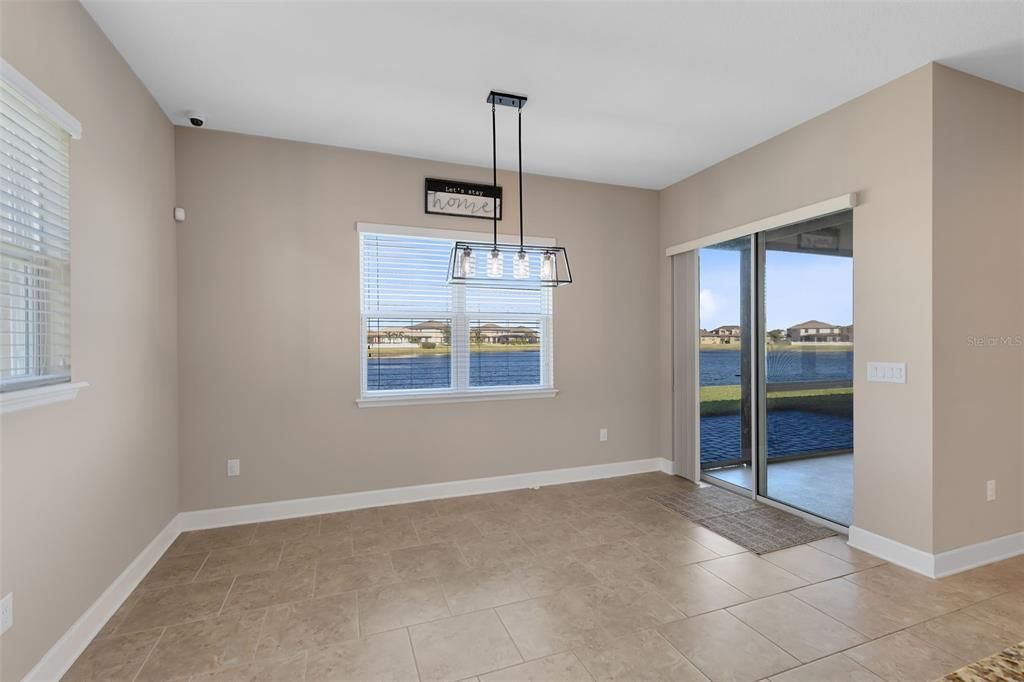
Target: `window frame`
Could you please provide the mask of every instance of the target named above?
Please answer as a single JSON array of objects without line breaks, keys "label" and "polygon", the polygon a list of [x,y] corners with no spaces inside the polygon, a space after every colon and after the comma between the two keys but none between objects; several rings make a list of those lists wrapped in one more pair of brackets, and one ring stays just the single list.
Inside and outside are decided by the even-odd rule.
[{"label": "window frame", "polygon": [[[73,380],[74,366],[68,374],[41,373],[9,378],[0,391],[0,415],[51,403],[74,399],[82,387],[89,386],[87,382]],[[82,138],[82,124],[41,89],[4,59],[0,57],[0,79],[33,107],[52,124],[61,129],[68,135],[68,154],[71,154],[71,142]],[[64,198],[70,206],[72,173],[69,155],[66,180],[68,190]],[[70,335],[71,311],[69,307],[66,317],[68,328],[67,353],[72,356],[72,340]],[[48,343],[46,348],[37,348],[33,353],[37,356],[53,351]],[[69,272],[72,258],[70,247],[67,256],[67,267]],[[67,222],[70,232],[71,222],[70,215]],[[67,291],[71,291],[69,280]]]},{"label": "window frame", "polygon": [[[479,313],[466,311],[466,285],[450,285],[452,308],[446,311],[399,311],[383,314],[367,314],[365,307],[363,284],[362,234],[378,234],[450,241],[490,241],[493,235],[466,231],[358,222],[356,226],[359,256],[358,279],[360,377],[357,404],[362,407],[555,397],[559,393],[554,384],[553,349],[553,322],[554,312],[552,288],[542,288],[540,294],[545,297],[546,314],[522,313]],[[451,385],[447,388],[377,390],[367,391],[368,373],[367,337],[369,330],[368,319],[451,319]],[[507,321],[537,322],[540,332],[540,384],[492,386],[470,386],[470,324],[474,321],[489,321],[492,317]],[[549,237],[529,237],[530,244],[555,246],[556,240]],[[518,236],[498,235],[499,244],[518,244]],[[464,344],[461,352],[456,348]]]}]

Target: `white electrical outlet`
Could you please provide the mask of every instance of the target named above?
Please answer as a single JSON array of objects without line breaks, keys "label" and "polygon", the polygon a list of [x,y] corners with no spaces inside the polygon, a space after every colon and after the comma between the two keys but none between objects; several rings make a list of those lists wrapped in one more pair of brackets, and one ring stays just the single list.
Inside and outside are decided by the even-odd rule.
[{"label": "white electrical outlet", "polygon": [[13,624],[13,593],[7,593],[0,602],[0,635],[6,632]]},{"label": "white electrical outlet", "polygon": [[240,475],[240,459],[228,459],[227,462],[227,474],[229,477],[236,476]]},{"label": "white electrical outlet", "polygon": [[601,428],[599,431],[599,442],[608,442],[608,428]]},{"label": "white electrical outlet", "polygon": [[994,501],[996,498],[996,483],[994,479],[987,481],[986,489],[987,501]]}]

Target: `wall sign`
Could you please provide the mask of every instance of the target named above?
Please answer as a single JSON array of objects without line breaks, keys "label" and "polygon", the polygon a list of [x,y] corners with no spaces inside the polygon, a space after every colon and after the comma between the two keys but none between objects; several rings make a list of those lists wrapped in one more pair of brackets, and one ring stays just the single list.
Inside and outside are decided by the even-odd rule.
[{"label": "wall sign", "polygon": [[432,214],[480,218],[490,220],[494,219],[494,211],[497,210],[497,219],[501,221],[502,207],[501,203],[502,187],[448,180],[427,178],[425,182],[425,213]]}]

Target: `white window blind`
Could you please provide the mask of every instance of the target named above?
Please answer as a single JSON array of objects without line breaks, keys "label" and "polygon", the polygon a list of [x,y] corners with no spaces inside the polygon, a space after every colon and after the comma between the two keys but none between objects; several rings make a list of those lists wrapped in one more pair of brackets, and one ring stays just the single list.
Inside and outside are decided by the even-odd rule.
[{"label": "white window blind", "polygon": [[12,85],[5,72],[0,81],[0,392],[70,381],[70,259],[69,196],[69,132],[40,106]]},{"label": "white window blind", "polygon": [[551,290],[513,290],[477,288],[448,284],[449,255],[455,239],[418,236],[412,228],[408,234],[360,232],[362,366],[362,397],[402,395],[472,394],[485,391],[533,390],[552,387]]}]

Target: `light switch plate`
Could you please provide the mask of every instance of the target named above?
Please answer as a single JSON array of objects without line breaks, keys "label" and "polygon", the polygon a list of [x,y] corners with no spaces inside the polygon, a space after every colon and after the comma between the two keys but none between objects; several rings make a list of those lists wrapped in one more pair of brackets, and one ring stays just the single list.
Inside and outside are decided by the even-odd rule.
[{"label": "light switch plate", "polygon": [[227,462],[227,474],[229,477],[238,476],[240,475],[240,459],[228,459]]},{"label": "light switch plate", "polygon": [[867,362],[867,379],[869,382],[907,384],[907,378],[906,363],[884,362]]}]

